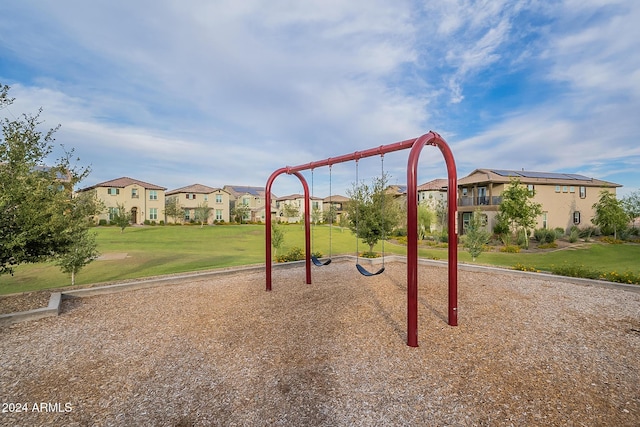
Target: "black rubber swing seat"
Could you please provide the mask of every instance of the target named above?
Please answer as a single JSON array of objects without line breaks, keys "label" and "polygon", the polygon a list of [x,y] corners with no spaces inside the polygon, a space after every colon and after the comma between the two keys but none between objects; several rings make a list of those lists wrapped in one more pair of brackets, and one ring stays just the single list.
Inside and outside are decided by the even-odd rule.
[{"label": "black rubber swing seat", "polygon": [[316,256],[311,256],[311,259],[313,263],[317,266],[325,266],[331,263],[331,262],[333,260],[329,259],[324,262],[320,261]]},{"label": "black rubber swing seat", "polygon": [[378,275],[384,272],[385,270],[385,266],[381,267],[378,271],[374,272],[373,273],[366,270],[362,265],[356,263],[356,267],[360,273],[364,276],[368,277]]}]

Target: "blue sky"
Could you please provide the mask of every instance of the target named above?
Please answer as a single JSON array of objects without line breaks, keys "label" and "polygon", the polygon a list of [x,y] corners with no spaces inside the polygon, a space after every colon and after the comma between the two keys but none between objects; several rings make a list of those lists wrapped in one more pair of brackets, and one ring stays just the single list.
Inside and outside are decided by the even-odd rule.
[{"label": "blue sky", "polygon": [[[42,108],[46,127],[62,124],[55,141],[71,149],[93,170],[84,187],[125,175],[172,189],[195,183],[218,187],[228,184],[264,186],[269,175],[279,167],[306,163],[419,136],[434,129],[451,145],[460,178],[479,167],[577,173],[622,184],[621,196],[640,188],[640,24],[640,2],[633,0],[452,0],[429,1],[337,0],[282,1],[232,0],[140,1],[25,0],[0,2],[0,83],[11,85],[16,102],[0,114],[10,117]],[[447,175],[439,150],[427,146],[421,154],[419,183]],[[407,151],[385,155],[385,167],[392,183],[405,184]],[[351,163],[333,166],[333,193],[344,193],[355,179],[355,165]],[[277,179],[274,190],[278,196],[302,191],[296,179],[286,176]],[[328,196],[327,168],[314,171],[314,195]],[[366,180],[380,172],[380,160],[372,158],[360,162],[360,177]]]}]

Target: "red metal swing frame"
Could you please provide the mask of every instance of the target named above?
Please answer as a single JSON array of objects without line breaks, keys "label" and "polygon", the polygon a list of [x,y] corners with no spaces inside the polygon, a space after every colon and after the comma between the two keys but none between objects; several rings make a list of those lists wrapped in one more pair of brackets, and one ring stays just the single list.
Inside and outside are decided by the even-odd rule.
[{"label": "red metal swing frame", "polygon": [[304,210],[306,283],[311,285],[311,264],[310,197],[308,184],[300,171],[307,170],[384,154],[401,150],[410,149],[407,166],[407,346],[418,347],[418,275],[417,184],[417,172],[419,157],[423,147],[429,145],[438,147],[442,153],[447,166],[448,184],[448,325],[457,326],[457,243],[458,239],[457,222],[457,176],[454,158],[450,148],[441,136],[432,131],[420,137],[370,149],[297,166],[289,166],[278,169],[271,174],[266,183],[265,194],[266,288],[267,292],[272,289],[272,256],[271,233],[272,228],[271,197],[272,184],[278,176],[284,173],[298,177],[304,189]]}]

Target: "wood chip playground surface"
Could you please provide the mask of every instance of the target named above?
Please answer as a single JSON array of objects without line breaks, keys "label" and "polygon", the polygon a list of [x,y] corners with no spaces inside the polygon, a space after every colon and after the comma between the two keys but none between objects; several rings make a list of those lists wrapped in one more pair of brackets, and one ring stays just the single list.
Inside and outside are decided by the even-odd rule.
[{"label": "wood chip playground surface", "polygon": [[61,316],[14,324],[0,329],[0,425],[19,426],[151,425],[156,426],[369,426],[373,425],[480,426],[568,425],[573,426],[640,426],[640,293],[582,285],[514,274],[459,271],[459,327],[447,326],[447,269],[433,266],[419,266],[419,348],[406,347],[406,264],[388,263],[385,273],[369,279],[358,274],[352,262],[336,262],[313,270],[313,285],[304,284],[304,267],[274,270],[272,292],[265,292],[264,272],[244,272],[222,276],[195,278],[191,282],[63,301]]}]

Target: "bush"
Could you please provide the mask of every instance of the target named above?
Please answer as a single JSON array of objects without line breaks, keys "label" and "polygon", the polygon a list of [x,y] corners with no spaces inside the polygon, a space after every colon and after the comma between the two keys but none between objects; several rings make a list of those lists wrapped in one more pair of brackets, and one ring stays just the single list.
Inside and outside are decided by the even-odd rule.
[{"label": "bush", "polygon": [[501,253],[502,252],[509,253],[519,253],[520,251],[520,246],[510,245],[505,245],[504,247],[500,248]]},{"label": "bush", "polygon": [[159,223],[160,226],[164,226],[165,224],[164,220],[160,220]]},{"label": "bush", "polygon": [[550,244],[556,241],[557,235],[555,231],[543,228],[534,231],[534,238],[541,244]]},{"label": "bush", "polygon": [[539,270],[534,267],[528,266],[518,263],[513,266],[514,271],[515,270],[529,272],[540,272],[540,270]]},{"label": "bush", "polygon": [[287,262],[303,260],[305,258],[303,249],[302,249],[298,247],[294,247],[289,250],[289,252],[283,255],[278,256],[276,259],[277,262]]},{"label": "bush", "polygon": [[578,227],[573,227],[570,232],[569,239],[568,239],[570,243],[574,243],[578,241],[579,235],[580,234],[578,229],[576,228]]},{"label": "bush", "polygon": [[108,221],[105,219],[100,219],[98,225],[101,226],[106,226],[108,225]]},{"label": "bush", "polygon": [[565,229],[564,229],[560,227],[556,227],[554,230],[555,234],[558,239],[563,237],[565,234]]},{"label": "bush", "polygon": [[620,244],[624,243],[622,240],[618,239],[616,239],[610,236],[606,236],[601,239],[602,242],[612,244]]},{"label": "bush", "polygon": [[377,252],[373,252],[367,251],[362,253],[359,255],[363,258],[377,258],[380,256]]}]

